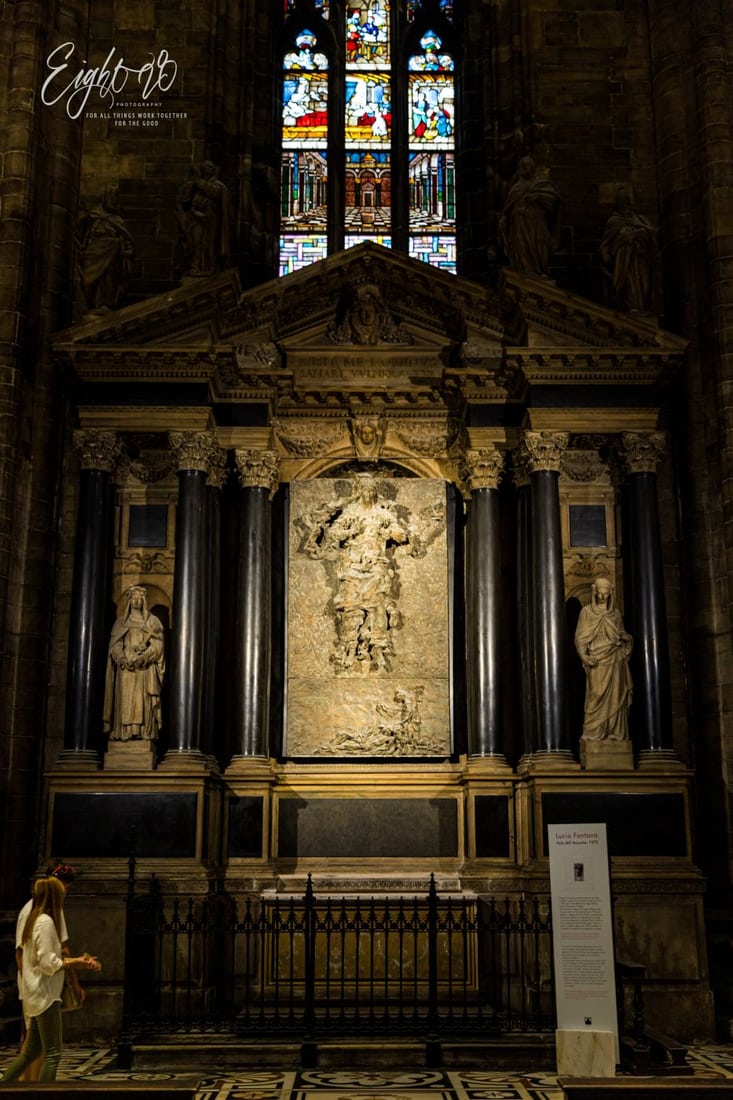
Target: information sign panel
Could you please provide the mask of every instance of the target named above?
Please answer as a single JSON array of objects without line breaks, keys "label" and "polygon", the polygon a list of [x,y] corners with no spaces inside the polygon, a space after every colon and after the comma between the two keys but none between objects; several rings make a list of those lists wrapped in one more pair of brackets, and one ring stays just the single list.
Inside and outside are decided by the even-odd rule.
[{"label": "information sign panel", "polygon": [[606,825],[602,824],[548,825],[549,856],[558,1029],[612,1032],[618,1044],[613,935]]}]

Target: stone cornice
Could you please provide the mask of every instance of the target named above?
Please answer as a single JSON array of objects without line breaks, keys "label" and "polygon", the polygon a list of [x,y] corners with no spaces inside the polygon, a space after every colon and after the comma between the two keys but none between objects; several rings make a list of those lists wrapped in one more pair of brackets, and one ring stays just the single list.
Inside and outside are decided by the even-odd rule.
[{"label": "stone cornice", "polygon": [[82,319],[79,323],[54,335],[53,346],[59,350],[74,345],[148,345],[154,342],[159,345],[174,333],[177,337],[177,343],[186,343],[185,334],[190,334],[191,340],[199,344],[217,342],[225,324],[225,318],[237,305],[241,297],[241,286],[237,272],[233,268],[219,274],[201,279],[187,279],[181,286],[121,309]]},{"label": "stone cornice", "polygon": [[527,326],[566,336],[592,346],[637,347],[666,349],[671,356],[682,357],[688,341],[658,327],[653,318],[616,311],[556,287],[551,280],[523,276],[507,268],[502,273],[500,291],[503,301],[522,314]]},{"label": "stone cornice", "polygon": [[[223,350],[207,347],[183,346],[124,346],[71,344],[55,346],[57,353],[83,382],[126,383],[131,381],[169,383],[191,382],[208,383],[218,363]],[[231,355],[231,349],[226,349],[224,353]]]},{"label": "stone cornice", "polygon": [[507,348],[506,353],[507,374],[521,374],[528,384],[599,385],[625,385],[646,386],[663,384],[671,378],[680,362],[679,353],[672,354],[668,349],[656,348],[583,347],[573,346],[540,348]]}]

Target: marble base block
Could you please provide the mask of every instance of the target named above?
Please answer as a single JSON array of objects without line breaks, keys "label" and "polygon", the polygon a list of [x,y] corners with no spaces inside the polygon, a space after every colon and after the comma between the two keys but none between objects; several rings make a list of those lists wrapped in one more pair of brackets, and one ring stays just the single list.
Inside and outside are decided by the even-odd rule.
[{"label": "marble base block", "polygon": [[595,740],[580,739],[580,754],[581,766],[587,770],[613,770],[620,769],[633,770],[634,766],[633,750],[631,741]]},{"label": "marble base block", "polygon": [[148,740],[141,740],[127,741],[109,741],[107,751],[104,756],[104,770],[110,770],[136,771],[155,770],[156,764],[155,743]]},{"label": "marble base block", "polygon": [[556,1034],[557,1076],[578,1077],[614,1077],[616,1073],[617,1049],[616,1035],[612,1032],[583,1030],[557,1029]]}]

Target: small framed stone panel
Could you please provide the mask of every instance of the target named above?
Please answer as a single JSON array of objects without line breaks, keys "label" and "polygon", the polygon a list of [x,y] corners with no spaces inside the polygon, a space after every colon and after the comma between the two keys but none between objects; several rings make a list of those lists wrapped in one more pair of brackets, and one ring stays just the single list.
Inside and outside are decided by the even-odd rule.
[{"label": "small framed stone panel", "polygon": [[168,544],[168,504],[129,504],[127,544],[130,547],[153,548],[165,548]]},{"label": "small framed stone panel", "polygon": [[426,479],[379,479],[367,475],[340,479],[321,479],[291,483],[288,553],[287,642],[285,756],[295,758],[386,759],[444,757],[451,753],[449,592],[445,482]]},{"label": "small framed stone panel", "polygon": [[569,504],[569,541],[571,548],[581,547],[604,548],[608,546],[608,535],[606,517],[606,507],[602,504]]}]

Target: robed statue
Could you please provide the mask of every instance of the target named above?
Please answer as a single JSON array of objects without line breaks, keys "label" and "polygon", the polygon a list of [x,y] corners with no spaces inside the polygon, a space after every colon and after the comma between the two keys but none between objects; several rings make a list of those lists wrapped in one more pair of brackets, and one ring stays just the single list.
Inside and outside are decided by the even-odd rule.
[{"label": "robed statue", "polygon": [[210,161],[205,161],[199,166],[192,166],[189,177],[180,189],[177,200],[177,216],[181,237],[182,250],[188,274],[197,276],[215,274],[229,255],[229,199],[227,186],[217,177],[217,167]]},{"label": "robed statue", "polygon": [[91,210],[83,206],[77,221],[76,234],[80,280],[87,308],[91,312],[100,312],[118,307],[124,298],[133,266],[134,250],[133,240],[119,211],[119,198],[117,188],[112,185],[105,190],[101,203]]},{"label": "robed statue", "polygon": [[623,189],[618,192],[614,211],[607,221],[600,247],[600,252],[606,271],[611,304],[617,309],[632,312],[647,313],[652,312],[654,304],[654,270],[657,246],[656,241],[657,232],[648,220],[633,209],[628,195]]},{"label": "robed statue", "polygon": [[575,645],[586,674],[586,690],[582,739],[590,741],[607,740],[628,741],[628,716],[632,698],[632,681],[628,663],[633,643],[632,637],[625,631],[620,611],[614,605],[614,589],[608,577],[600,576],[591,584],[591,601],[581,609],[575,635]]},{"label": "robed statue", "polygon": [[527,156],[521,159],[518,166],[518,178],[509,191],[499,221],[498,229],[500,240],[513,269],[522,274],[547,277],[551,256],[559,242],[560,218],[560,197],[551,181],[538,175],[534,158]]},{"label": "robed statue", "polygon": [[165,669],[163,628],[160,620],[147,609],[145,587],[133,586],[126,591],[126,604],[124,612],[115,622],[111,632],[108,655],[103,718],[104,731],[109,734],[109,741],[156,740],[162,724],[161,701],[161,688]]}]

